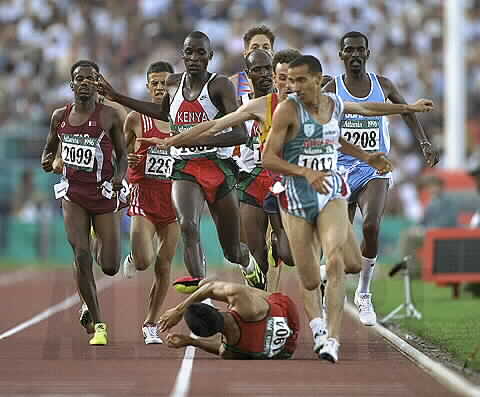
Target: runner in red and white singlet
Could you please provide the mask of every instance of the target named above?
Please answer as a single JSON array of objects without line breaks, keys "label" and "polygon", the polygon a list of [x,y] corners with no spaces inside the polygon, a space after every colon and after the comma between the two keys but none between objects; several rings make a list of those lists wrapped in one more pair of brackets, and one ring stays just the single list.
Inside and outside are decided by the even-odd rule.
[{"label": "runner in red and white singlet", "polygon": [[[168,123],[160,121],[134,111],[129,114],[124,125],[124,132],[129,152],[129,160],[128,179],[131,188],[130,203],[128,214],[132,217],[131,230],[131,251],[124,260],[124,274],[128,277],[132,276],[135,270],[146,270],[151,264],[155,266],[154,279],[148,303],[147,312],[142,328],[145,344],[151,344],[162,343],[156,324],[161,306],[165,298],[169,284],[171,263],[175,253],[179,235],[179,230],[171,197],[172,183],[170,179],[174,161],[169,150],[163,150],[152,144],[137,141],[137,138],[154,137],[164,139],[170,135]],[[166,92],[166,80],[173,71],[172,65],[165,62],[157,62],[150,65],[147,71],[147,87],[153,103],[161,103]],[[158,244],[154,243],[156,235]]]},{"label": "runner in red and white singlet", "polygon": [[[172,176],[173,181],[172,194],[185,248],[184,255],[185,264],[191,276],[198,281],[207,275],[199,236],[201,217],[206,200],[216,224],[219,238],[226,260],[239,265],[247,271],[251,271],[257,266],[246,245],[240,243],[239,232],[238,202],[234,188],[236,181],[235,170],[231,158],[232,146],[246,142],[246,132],[243,125],[236,125],[228,134],[219,134],[197,143],[195,147],[175,149],[176,159]],[[234,88],[228,78],[208,72],[207,67],[213,53],[209,39],[203,32],[192,32],[186,37],[183,47],[183,56],[186,72],[169,76],[167,81],[168,99],[163,101],[161,105],[139,101],[117,93],[101,75],[96,85],[107,98],[159,120],[170,120],[174,130],[188,135],[190,128],[199,123],[235,111],[237,107]]]},{"label": "runner in red and white singlet", "polygon": [[112,276],[117,273],[120,263],[120,218],[118,210],[126,200],[122,185],[127,166],[126,149],[121,128],[121,121],[116,109],[97,103],[97,93],[93,84],[99,67],[91,61],[79,61],[71,67],[71,86],[75,99],[73,104],[54,111],[46,145],[42,154],[42,168],[47,172],[51,172],[56,154],[60,144],[63,164],[63,180],[55,186],[55,198],[61,198],[66,232],[75,256],[74,266],[78,289],[81,298],[88,308],[89,317],[92,323],[86,324],[87,329],[96,332],[89,344],[96,345],[103,345],[107,343],[107,334],[106,327],[101,318],[92,269],[92,255],[90,249],[90,230],[93,225],[97,240],[96,260],[105,274]]}]

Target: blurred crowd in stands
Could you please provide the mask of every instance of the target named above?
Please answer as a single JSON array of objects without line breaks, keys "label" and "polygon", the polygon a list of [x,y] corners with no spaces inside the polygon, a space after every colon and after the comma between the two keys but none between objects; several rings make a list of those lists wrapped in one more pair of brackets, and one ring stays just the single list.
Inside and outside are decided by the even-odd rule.
[{"label": "blurred crowd in stands", "polygon": [[[411,0],[395,1],[373,0],[84,0],[0,0],[0,135],[3,127],[29,119],[48,128],[51,111],[72,98],[68,84],[70,65],[80,58],[89,58],[99,63],[101,70],[119,91],[138,98],[145,98],[145,71],[149,63],[159,60],[171,61],[177,71],[183,70],[180,52],[183,39],[191,30],[200,30],[210,35],[215,53],[209,70],[231,74],[242,69],[243,34],[250,27],[264,23],[276,33],[275,50],[291,47],[320,57],[326,74],[337,75],[343,70],[338,57],[338,40],[346,31],[355,30],[368,34],[371,54],[367,70],[388,76],[398,87],[409,103],[422,96],[435,100],[437,112],[419,116],[427,133],[438,148],[442,151],[443,99],[445,82],[443,72],[444,0]],[[390,126],[393,147],[391,156],[396,163],[395,186],[390,197],[387,214],[405,214],[412,219],[420,220],[422,210],[417,197],[416,181],[425,165],[417,144],[400,118],[392,118]],[[480,104],[480,0],[467,0],[465,28],[467,39],[467,86],[469,91],[467,136],[469,150],[480,146],[480,113],[474,111]]]}]

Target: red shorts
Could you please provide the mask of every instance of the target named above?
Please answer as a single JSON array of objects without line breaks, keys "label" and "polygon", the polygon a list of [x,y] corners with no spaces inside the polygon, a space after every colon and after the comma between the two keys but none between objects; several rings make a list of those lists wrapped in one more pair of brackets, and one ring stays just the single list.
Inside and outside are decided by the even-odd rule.
[{"label": "red shorts", "polygon": [[206,199],[211,204],[223,198],[234,189],[236,182],[235,165],[232,159],[206,158],[198,158],[200,159],[180,160],[175,160],[174,169],[172,175],[172,180],[186,180],[196,183],[201,186]]},{"label": "red shorts", "polygon": [[93,183],[92,184],[69,181],[68,191],[64,199],[73,202],[86,210],[91,215],[99,215],[108,213],[112,213],[128,206],[128,204],[121,201],[115,196],[110,199],[103,196],[101,192],[102,190],[101,184]]},{"label": "red shorts", "polygon": [[176,222],[176,213],[173,205],[171,196],[172,184],[170,181],[165,183],[158,183],[153,186],[139,183],[131,185],[130,199],[130,203],[128,211],[128,216],[144,216],[155,225],[167,225]]},{"label": "red shorts", "polygon": [[270,172],[264,169],[256,168],[251,173],[241,172],[237,186],[240,201],[247,204],[261,208],[263,208],[264,201],[270,192],[270,188],[274,185],[275,179]]}]

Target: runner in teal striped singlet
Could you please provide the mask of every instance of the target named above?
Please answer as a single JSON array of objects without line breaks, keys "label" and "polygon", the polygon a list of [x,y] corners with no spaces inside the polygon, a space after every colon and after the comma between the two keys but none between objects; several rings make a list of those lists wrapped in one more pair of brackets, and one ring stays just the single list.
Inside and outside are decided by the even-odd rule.
[{"label": "runner in teal striped singlet", "polygon": [[337,170],[338,151],[358,158],[383,173],[391,172],[392,166],[381,152],[369,153],[345,141],[340,135],[339,121],[345,112],[371,116],[430,110],[433,104],[428,100],[420,100],[415,105],[376,103],[359,103],[345,102],[336,94],[321,94],[322,69],[320,62],[314,56],[301,56],[289,64],[288,79],[295,94],[278,105],[273,117],[272,128],[264,150],[263,167],[283,175],[285,189],[280,196],[282,219],[302,284],[308,290],[315,290],[320,283],[318,252],[321,248],[326,258],[327,276],[328,280],[326,292],[328,338],[319,352],[319,357],[335,363],[338,359],[339,339],[345,294],[344,273],[359,273],[361,266],[361,253],[348,218],[347,207],[348,187],[343,177]]}]

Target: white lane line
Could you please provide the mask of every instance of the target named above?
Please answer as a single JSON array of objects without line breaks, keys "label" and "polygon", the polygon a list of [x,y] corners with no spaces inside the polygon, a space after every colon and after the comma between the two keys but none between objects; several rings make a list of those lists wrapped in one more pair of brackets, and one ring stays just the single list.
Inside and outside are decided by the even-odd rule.
[{"label": "white lane line", "polygon": [[[174,387],[170,395],[172,397],[184,397],[188,396],[191,384],[191,374],[193,366],[193,362],[195,355],[196,348],[192,346],[186,346],[185,352],[183,360],[176,379]],[[189,335],[193,337],[193,333]]]},{"label": "white lane line", "polygon": [[40,274],[40,271],[35,271],[31,268],[25,268],[10,272],[4,272],[0,273],[0,287],[7,286],[19,282],[25,281],[30,279],[39,274]]},{"label": "white lane line", "polygon": [[[187,397],[190,390],[191,382],[191,376],[196,349],[195,347],[191,346],[187,346],[185,350],[184,356],[180,367],[177,376],[174,387],[169,397]],[[210,305],[215,307],[210,298],[207,298],[202,302]],[[190,337],[196,338],[196,334],[190,333]]]},{"label": "white lane line", "polygon": [[[440,383],[452,391],[467,397],[480,397],[480,387],[475,386],[466,379],[438,362],[433,360],[429,357],[416,349],[394,333],[377,322],[372,328],[392,344],[402,353],[419,367],[428,373]],[[358,313],[355,307],[349,301],[344,308],[352,317],[358,321]]]},{"label": "white lane line", "polygon": [[[4,339],[17,333],[42,321],[46,319],[59,312],[66,310],[75,305],[80,303],[80,298],[79,300],[78,293],[70,296],[63,301],[55,305],[50,307],[44,311],[36,315],[30,319],[0,334],[0,340]],[[97,283],[97,293],[102,290],[110,286],[114,282],[114,278],[101,278]]]}]

